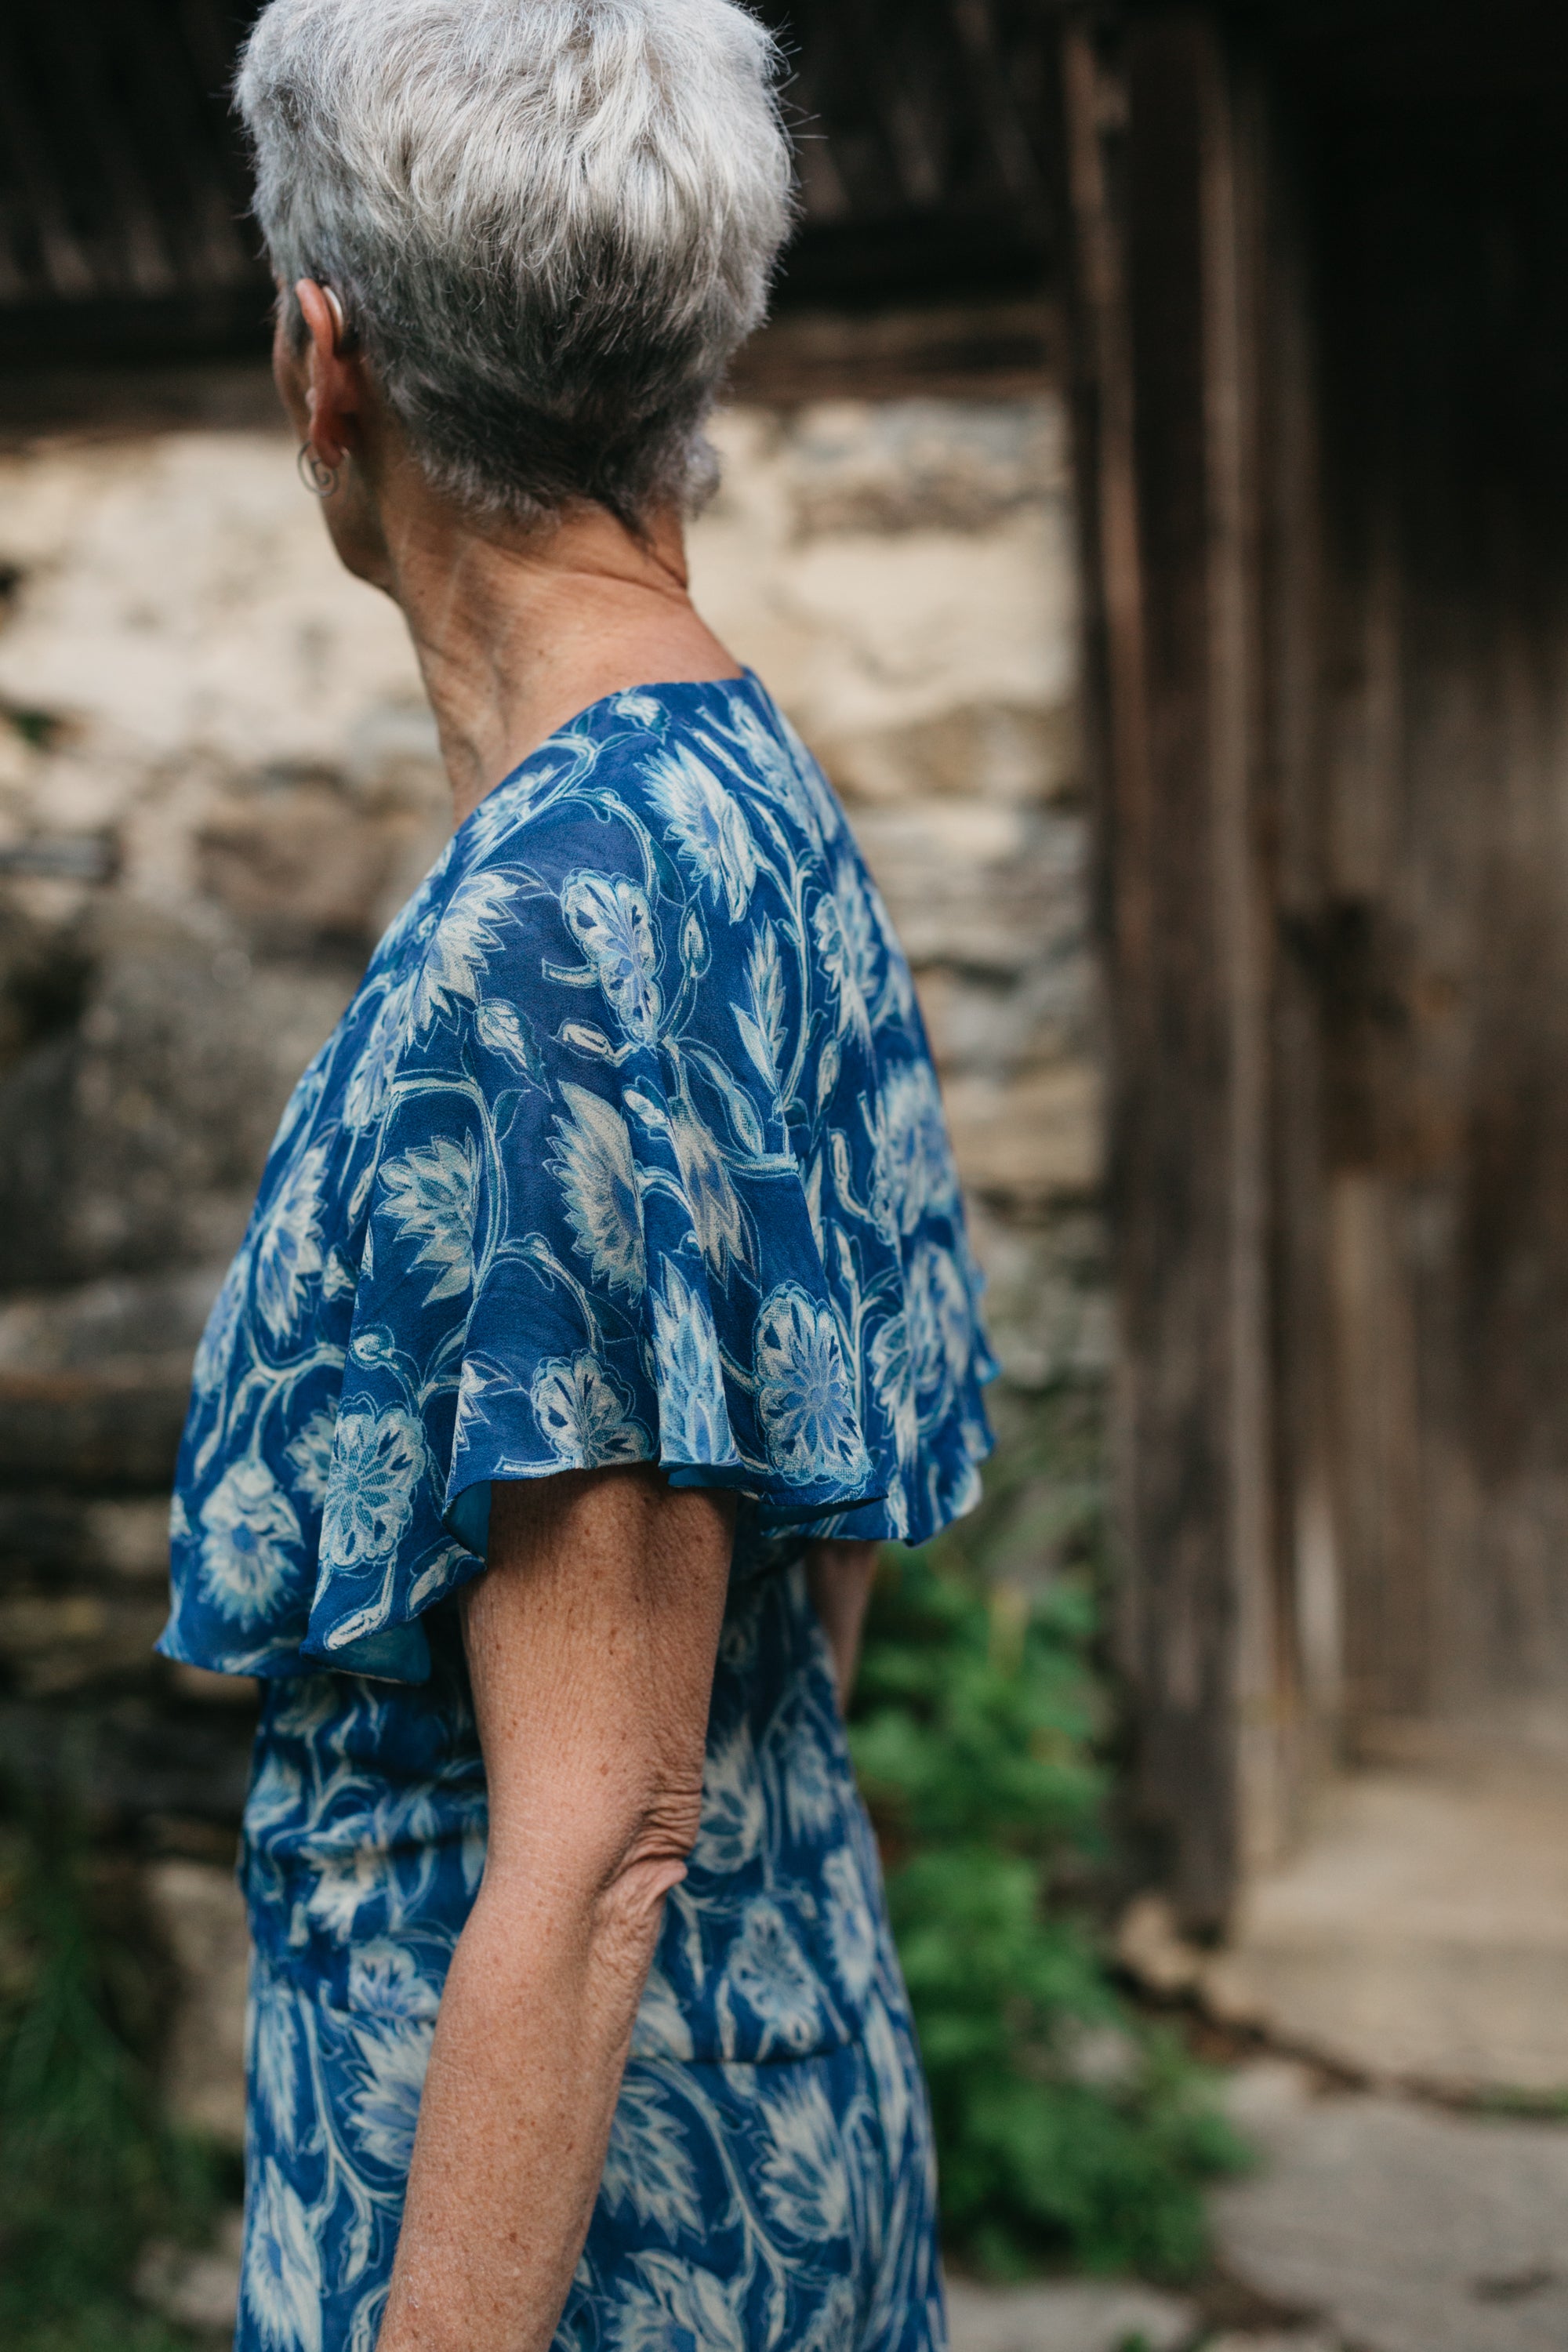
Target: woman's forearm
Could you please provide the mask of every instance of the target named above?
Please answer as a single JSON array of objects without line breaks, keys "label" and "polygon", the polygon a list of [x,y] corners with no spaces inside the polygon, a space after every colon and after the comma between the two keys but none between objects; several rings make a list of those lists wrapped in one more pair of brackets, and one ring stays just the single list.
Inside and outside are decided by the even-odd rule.
[{"label": "woman's forearm", "polygon": [[489,1793],[485,1877],[447,1979],[423,2097],[398,2251],[377,2352],[546,2352],[587,2231],[635,2019],[669,1889],[681,1876],[700,1824],[704,1738],[733,1536],[733,1500],[698,1490],[670,1490],[656,1470],[640,1465],[492,1488],[489,1569],[462,1596],[464,1639]]},{"label": "woman's forearm", "polygon": [[589,1908],[571,1887],[541,1884],[531,1894],[491,1886],[483,1891],[458,1947],[446,1987],[422,2104],[402,2232],[377,2352],[547,2352],[590,2221],[637,2008],[658,1935],[664,1894],[680,1874],[679,1865],[636,1863]]}]

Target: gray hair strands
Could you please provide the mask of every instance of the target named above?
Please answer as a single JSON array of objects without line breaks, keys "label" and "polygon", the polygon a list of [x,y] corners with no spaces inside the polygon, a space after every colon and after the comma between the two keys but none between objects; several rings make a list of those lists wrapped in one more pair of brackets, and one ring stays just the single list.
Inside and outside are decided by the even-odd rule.
[{"label": "gray hair strands", "polygon": [[596,500],[634,528],[659,502],[694,508],[716,478],[701,429],[730,356],[763,315],[772,267],[790,220],[790,157],[774,96],[778,53],[767,31],[735,0],[269,0],[244,51],[236,96],[256,151],[257,214],[288,305],[298,279],[312,276],[334,288],[387,401],[436,486],[477,510],[531,522],[574,500]]}]

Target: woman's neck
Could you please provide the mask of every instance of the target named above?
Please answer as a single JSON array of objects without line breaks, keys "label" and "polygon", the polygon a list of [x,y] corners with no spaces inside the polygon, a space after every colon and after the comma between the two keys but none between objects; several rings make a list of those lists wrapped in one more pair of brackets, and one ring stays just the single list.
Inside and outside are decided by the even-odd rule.
[{"label": "woman's neck", "polygon": [[434,496],[416,494],[381,517],[387,575],[380,579],[405,614],[434,712],[458,823],[509,772],[575,713],[606,695],[647,683],[692,681],[739,675],[737,663],[696,614],[689,599],[682,528],[674,512],[658,516],[643,542],[600,508],[573,509],[539,532],[525,534],[479,530]]}]

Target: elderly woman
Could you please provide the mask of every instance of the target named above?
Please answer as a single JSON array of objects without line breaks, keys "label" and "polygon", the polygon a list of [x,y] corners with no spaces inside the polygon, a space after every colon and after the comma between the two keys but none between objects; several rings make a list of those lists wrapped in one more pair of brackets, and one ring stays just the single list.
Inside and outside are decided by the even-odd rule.
[{"label": "elderly woman", "polygon": [[715,473],[701,427],[729,355],[760,317],[789,201],[769,38],[733,0],[271,0],[252,34],[238,85],[279,292],[275,373],[340,559],[402,608],[437,717],[458,826],[287,1107],[247,1235],[204,1336],[179,1470],[168,1656],[263,1680],[241,1867],[255,1937],[241,2345],[246,2352],[915,2351],[944,2341],[927,2103],[840,1717],[877,1544],[926,1538],[973,1499],[989,1367],[936,1087],[906,965],[830,789],[755,677],[737,666],[689,602],[681,528]]}]

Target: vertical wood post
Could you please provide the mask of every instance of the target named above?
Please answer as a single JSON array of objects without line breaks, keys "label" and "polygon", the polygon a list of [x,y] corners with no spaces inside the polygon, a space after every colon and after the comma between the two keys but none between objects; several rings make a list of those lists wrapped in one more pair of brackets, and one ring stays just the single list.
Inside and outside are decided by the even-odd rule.
[{"label": "vertical wood post", "polygon": [[1112,1187],[1118,1270],[1117,1510],[1122,1576],[1121,1650],[1136,1714],[1135,1801],[1167,1846],[1169,1885],[1190,1927],[1222,1925],[1245,1862],[1269,1850],[1279,1817],[1269,1268],[1268,1044],[1272,921],[1264,866],[1255,298],[1260,125],[1247,115],[1213,12],[1194,5],[1133,17],[1121,34],[1119,76],[1109,74],[1085,23],[1068,21],[1063,80],[1080,340],[1079,465],[1087,551],[1089,700],[1096,707],[1113,1075]]}]

